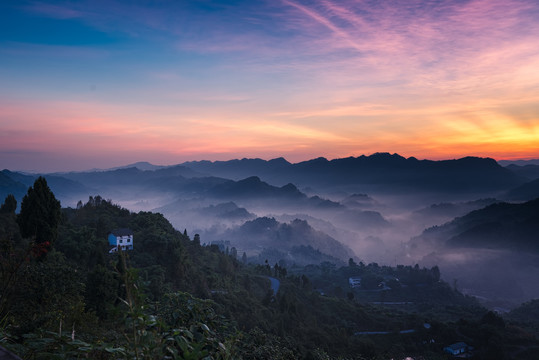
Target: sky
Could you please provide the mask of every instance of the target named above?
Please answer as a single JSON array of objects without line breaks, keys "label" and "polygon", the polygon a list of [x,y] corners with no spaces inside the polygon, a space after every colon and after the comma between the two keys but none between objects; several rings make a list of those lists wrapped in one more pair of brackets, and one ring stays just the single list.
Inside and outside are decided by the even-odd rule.
[{"label": "sky", "polygon": [[106,168],[144,160],[163,165],[192,160],[223,160],[248,157],[268,159],[280,157],[296,162],[322,156],[328,159],[384,152],[437,160],[473,156],[513,159],[539,158],[539,2],[535,0],[366,0],[234,0],[120,1],[116,0],[36,1],[0,1],[0,168],[44,172]]}]

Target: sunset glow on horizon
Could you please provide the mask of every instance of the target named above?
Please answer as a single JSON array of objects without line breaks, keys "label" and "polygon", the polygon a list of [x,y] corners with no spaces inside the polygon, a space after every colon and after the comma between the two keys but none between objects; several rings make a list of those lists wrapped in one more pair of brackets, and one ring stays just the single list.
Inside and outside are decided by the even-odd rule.
[{"label": "sunset glow on horizon", "polygon": [[113,167],[144,160],[165,166],[191,160],[225,160],[244,157],[269,159],[283,156],[292,163],[322,156],[328,159],[384,152],[435,160],[475,156],[503,159],[538,159],[539,151],[539,3],[534,0],[483,0],[339,1],[328,0],[216,1],[84,1],[20,1],[0,3],[0,168],[44,172]]}]

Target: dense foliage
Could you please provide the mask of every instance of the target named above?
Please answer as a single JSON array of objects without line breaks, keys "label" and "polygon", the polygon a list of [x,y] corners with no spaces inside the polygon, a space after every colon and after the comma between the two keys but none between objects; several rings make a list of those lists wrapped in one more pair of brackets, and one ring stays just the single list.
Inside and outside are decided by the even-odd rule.
[{"label": "dense foliage", "polygon": [[22,236],[28,238],[33,238],[37,244],[44,244],[47,248],[56,240],[57,234],[58,224],[60,220],[60,203],[56,198],[48,186],[45,178],[39,177],[35,182],[33,186],[28,189],[28,193],[24,197],[21,204],[21,210],[17,218],[20,230]]},{"label": "dense foliage", "polygon": [[[175,230],[161,214],[146,212],[133,213],[97,196],[79,204],[76,209],[64,208],[57,219],[54,195],[47,191],[46,182],[40,178],[23,202],[21,213],[17,215],[12,199],[6,199],[0,210],[0,286],[0,343],[26,359],[82,358],[103,359],[403,359],[408,356],[443,359],[450,357],[441,350],[449,344],[462,340],[475,347],[475,358],[490,359],[494,351],[498,357],[533,359],[539,344],[533,329],[508,323],[441,281],[439,269],[404,266],[392,267],[355,263],[352,258],[345,267],[328,261],[304,267],[287,267],[287,263],[246,264],[235,251],[223,251],[216,245],[202,246],[199,237]],[[130,228],[134,236],[134,250],[109,253],[108,232],[118,228]],[[42,225],[46,234],[56,234],[55,241],[44,247],[40,231],[29,233],[22,229],[32,221]],[[350,277],[361,278],[361,286],[352,289],[347,282]],[[39,210],[33,209],[41,202],[49,204]]]}]

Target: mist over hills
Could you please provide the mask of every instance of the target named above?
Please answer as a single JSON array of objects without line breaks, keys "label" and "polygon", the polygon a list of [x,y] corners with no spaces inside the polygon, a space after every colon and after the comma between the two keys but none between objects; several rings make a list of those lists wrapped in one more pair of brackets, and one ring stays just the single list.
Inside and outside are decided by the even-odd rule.
[{"label": "mist over hills", "polygon": [[[29,175],[10,171],[5,169],[0,172],[0,196],[3,200],[8,194],[13,194],[17,199],[20,202],[28,189],[40,175]],[[65,177],[54,175],[47,175],[46,178],[50,188],[55,192],[59,198],[70,199],[71,201],[72,196],[76,196],[79,194],[87,193],[91,191],[91,189],[84,185],[76,181],[71,180]]]},{"label": "mist over hills", "polygon": [[531,164],[527,165],[523,165],[521,166],[512,164],[505,167],[507,168],[507,169],[520,176],[528,179],[529,180],[539,179],[539,165]]},{"label": "mist over hills", "polygon": [[[261,181],[279,187],[288,186],[289,196],[299,188],[309,188],[315,191],[345,190],[351,193],[375,193],[388,194],[416,192],[420,193],[433,192],[453,194],[496,193],[509,190],[525,183],[529,179],[520,169],[504,168],[492,159],[486,158],[468,157],[460,159],[436,161],[405,158],[397,154],[377,153],[373,155],[330,160],[319,158],[293,164],[282,158],[267,161],[260,159],[247,159],[224,161],[199,161],[164,167],[142,162],[109,170],[48,174],[44,174],[49,178],[56,177],[71,180],[72,182],[59,185],[57,191],[62,187],[65,193],[97,191],[107,187],[132,186],[142,186],[150,190],[167,191],[177,191],[180,187],[189,185],[197,188],[196,184],[205,183],[204,189],[209,190],[207,179],[212,179],[211,184],[228,183],[221,188],[223,192],[246,191],[239,188],[245,186],[255,192],[268,192],[269,188],[261,189]],[[9,172],[8,177],[27,186],[31,184],[36,175],[31,175]],[[244,181],[236,185],[225,180]],[[186,183],[186,179],[198,179],[190,183]],[[219,189],[212,190],[217,194]]]},{"label": "mist over hills", "polygon": [[[107,170],[115,170],[127,168],[136,168],[143,171],[152,171],[162,169],[169,167],[170,166],[156,165],[152,164],[146,161],[140,161],[138,162],[114,168],[106,169]],[[105,169],[101,169],[102,172]]]},{"label": "mist over hills", "polygon": [[28,186],[14,179],[10,174],[16,174],[6,170],[0,171],[0,197],[3,199],[10,194],[14,195],[17,199],[22,199],[28,188]]},{"label": "mist over hills", "polygon": [[461,202],[445,202],[433,204],[430,205],[417,210],[412,213],[412,218],[421,223],[427,228],[436,225],[440,225],[452,220],[457,217],[463,216],[472,211],[480,209],[501,201],[494,198],[485,198],[476,200]]},{"label": "mist over hills", "polygon": [[99,188],[104,187],[113,187],[129,185],[146,186],[151,186],[157,183],[167,183],[167,179],[173,178],[179,181],[201,175],[186,167],[177,164],[176,166],[160,167],[154,170],[142,170],[135,166],[131,167],[123,167],[115,169],[101,171],[79,172],[63,173],[54,175],[63,177],[67,179],[85,184],[86,186]]},{"label": "mist over hills", "polygon": [[296,186],[290,183],[281,187],[276,187],[264,182],[257,176],[253,176],[242,180],[236,181],[230,181],[224,182],[215,186],[208,190],[210,194],[217,197],[233,197],[244,198],[248,197],[255,198],[282,198],[290,200],[302,200],[308,198]]},{"label": "mist over hills", "polygon": [[449,247],[480,248],[493,248],[524,251],[531,251],[539,253],[539,198],[520,204],[514,204],[499,202],[478,210],[473,211],[446,224],[427,229],[418,237],[411,241],[419,241],[436,242]]},{"label": "mist over hills", "polygon": [[519,165],[517,166],[535,165],[539,165],[539,159],[531,159],[529,160],[498,160],[498,163],[502,166]]},{"label": "mist over hills", "polygon": [[296,263],[303,265],[315,263],[310,257],[310,252],[305,248],[302,254],[302,246],[313,249],[336,259],[340,259],[344,264],[344,259],[352,258],[356,257],[352,250],[338,241],[324,233],[316,230],[309,225],[307,221],[296,219],[288,223],[281,223],[273,218],[263,217],[248,221],[238,227],[229,229],[226,233],[223,234],[223,238],[230,239],[231,245],[248,252],[252,254],[258,254],[264,249],[277,249],[286,255],[284,259],[291,264]]},{"label": "mist over hills", "polygon": [[530,199],[539,198],[539,179],[531,181],[512,189],[506,193],[504,197],[511,200],[516,200],[521,201]]},{"label": "mist over hills", "polygon": [[406,251],[408,255],[417,259],[419,263],[427,265],[437,264],[443,270],[445,279],[454,279],[460,290],[470,295],[477,296],[487,305],[504,308],[513,306],[518,303],[539,297],[539,285],[536,280],[539,276],[539,198],[525,203],[508,203],[498,201],[492,204],[467,213],[441,225],[430,227],[406,243]]},{"label": "mist over hills", "polygon": [[[534,249],[533,235],[537,218],[518,211],[520,203],[497,205],[498,212],[489,207],[501,200],[523,202],[539,198],[539,184],[535,179],[536,165],[511,165],[504,167],[492,159],[471,157],[439,161],[405,158],[397,154],[378,153],[372,155],[331,160],[320,158],[293,164],[280,157],[272,160],[248,159],[224,161],[199,161],[170,166],[158,166],[143,162],[107,170],[44,174],[50,187],[64,206],[76,207],[78,201],[99,195],[134,211],[159,211],[178,229],[200,234],[203,242],[224,241],[246,251],[249,257],[263,261],[259,256],[276,260],[280,257],[301,263],[324,261],[346,261],[351,257],[367,262],[439,265],[450,269],[457,252],[497,249],[519,253],[504,260],[518,265],[519,254]],[[3,170],[0,174],[0,197],[13,193],[20,204],[22,197],[38,175]],[[452,271],[441,271],[453,278],[472,278],[464,273],[465,266],[461,264]],[[262,223],[261,219],[274,219],[264,230],[253,225]],[[496,289],[496,279],[481,278],[481,284],[490,283],[492,289]],[[478,268],[483,264],[466,256],[467,265],[475,261]],[[250,232],[250,225],[258,230]]]}]

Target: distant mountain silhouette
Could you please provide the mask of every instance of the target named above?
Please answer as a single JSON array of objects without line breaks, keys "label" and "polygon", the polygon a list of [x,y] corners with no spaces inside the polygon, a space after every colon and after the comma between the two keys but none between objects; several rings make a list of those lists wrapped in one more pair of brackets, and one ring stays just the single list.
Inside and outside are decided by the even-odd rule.
[{"label": "distant mountain silhouette", "polygon": [[228,181],[217,185],[210,189],[209,193],[218,197],[236,198],[240,197],[261,198],[267,197],[272,198],[285,198],[290,200],[297,199],[305,199],[306,195],[299,191],[297,187],[290,183],[281,187],[276,187],[264,182],[258,177],[254,176],[238,181]]},{"label": "distant mountain silhouette", "polygon": [[373,211],[365,211],[353,208],[349,208],[339,203],[316,196],[309,197],[303,193],[294,185],[290,183],[281,187],[272,186],[257,177],[251,177],[238,181],[228,181],[218,184],[211,188],[206,192],[205,197],[212,197],[220,199],[225,199],[233,201],[238,201],[258,207],[262,207],[278,209],[284,209],[291,208],[298,210],[313,211],[319,213],[323,213],[325,217],[329,219],[336,224],[358,230],[388,227],[389,224],[380,213]]},{"label": "distant mountain silhouette", "polygon": [[509,319],[523,323],[534,324],[536,327],[539,326],[539,299],[536,299],[529,301],[512,310],[507,316]]},{"label": "distant mountain silhouette", "polygon": [[257,159],[249,159],[245,158],[240,160],[236,159],[227,161],[199,161],[187,162],[180,164],[203,173],[226,178],[234,180],[238,180],[261,174],[273,173],[277,175],[283,174],[292,164],[287,161],[283,158],[279,158],[268,161],[256,158]]},{"label": "distant mountain silhouette", "polygon": [[155,165],[148,162],[142,161],[123,166],[111,168],[106,170],[116,170],[133,167],[143,171],[154,171],[160,169],[167,168],[167,166]]},{"label": "distant mountain silhouette", "polygon": [[32,186],[35,180],[39,176],[35,175],[30,175],[18,172],[13,172],[9,170],[5,169],[2,171],[2,175],[3,174],[12,180],[19,183],[23,184],[27,187]]},{"label": "distant mountain silhouette", "polygon": [[233,202],[229,202],[206,205],[201,204],[199,199],[187,200],[180,199],[161,207],[154,209],[154,211],[160,212],[169,219],[174,226],[181,230],[187,228],[193,231],[206,231],[211,228],[215,231],[221,231],[225,227],[242,224],[246,221],[256,218],[256,215]]},{"label": "distant mountain silhouette", "polygon": [[60,174],[60,176],[71,180],[77,181],[91,187],[121,186],[128,185],[135,185],[142,186],[153,180],[160,180],[169,177],[192,177],[200,174],[194,172],[190,169],[180,165],[162,168],[155,170],[142,170],[136,167],[124,167],[113,170],[86,172],[73,172]]},{"label": "distant mountain silhouette", "polygon": [[[332,210],[344,208],[341,204],[317,196],[309,197],[300,191],[294,184],[290,183],[283,186],[273,186],[255,176],[250,177],[236,181],[213,176],[205,176],[182,165],[177,165],[150,171],[146,171],[133,167],[104,171],[63,173],[65,174],[44,175],[53,191],[59,199],[80,200],[92,195],[100,194],[106,197],[121,198],[133,198],[132,194],[140,194],[142,199],[154,196],[172,196],[171,202],[178,196],[198,197],[202,199],[214,199],[219,202],[240,200],[251,204],[256,203],[277,206],[295,206],[299,209],[304,208],[309,208],[321,210]],[[37,175],[29,175],[3,170],[5,183],[2,188],[6,195],[13,192],[19,195],[19,201],[26,192],[27,188],[33,184]]]},{"label": "distant mountain silhouette", "polygon": [[341,201],[342,204],[350,208],[354,208],[361,209],[370,208],[376,205],[379,205],[375,200],[366,194],[357,194],[357,193],[346,197],[346,198]]},{"label": "distant mountain silhouette", "polygon": [[273,218],[265,217],[261,217],[244,223],[243,225],[228,231],[223,235],[224,239],[230,240],[233,245],[242,249],[274,249],[286,253],[294,248],[301,246],[310,247],[332,257],[344,260],[355,256],[352,250],[347,247],[328,235],[312,228],[307,221],[297,219],[287,223],[281,223]]},{"label": "distant mountain silhouette", "polygon": [[378,189],[384,189],[388,191],[400,191],[412,189],[422,191],[470,192],[500,190],[505,190],[523,183],[524,179],[499,165],[495,160],[488,158],[467,157],[462,159],[437,161],[425,160],[418,160],[412,157],[407,159],[397,154],[377,153],[372,155],[331,160],[320,158],[293,164],[281,158],[268,161],[257,159],[248,159],[214,162],[191,162],[182,164],[194,170],[217,176],[237,179],[249,176],[257,176],[271,184],[285,184],[290,182],[302,187],[331,187],[363,184]]},{"label": "distant mountain silhouette", "polygon": [[[397,154],[377,153],[372,155],[331,160],[320,158],[293,164],[280,157],[272,160],[248,159],[212,162],[208,161],[188,162],[174,166],[160,167],[144,162],[131,164],[135,166],[103,171],[61,173],[44,175],[50,180],[51,189],[61,197],[72,197],[100,193],[108,189],[127,191],[126,187],[140,187],[146,191],[171,192],[175,193],[189,191],[193,193],[205,192],[209,195],[231,200],[235,197],[270,197],[298,199],[307,197],[297,188],[332,189],[341,189],[351,192],[372,190],[386,193],[435,192],[452,194],[502,192],[526,183],[526,178],[502,167],[492,159],[470,157],[454,160],[434,161],[403,157]],[[37,176],[11,172],[4,170],[4,174],[14,181],[30,187]],[[345,200],[351,208],[368,207],[370,199],[357,196]],[[318,206],[337,207],[339,203],[323,202],[309,198],[310,202],[319,202]],[[21,188],[12,190],[21,193]]]},{"label": "distant mountain silhouette", "polygon": [[[32,186],[39,175],[29,175],[16,172],[12,172],[8,170],[3,170],[0,174],[0,196],[5,193],[6,195],[12,193],[20,204],[29,187]],[[88,192],[88,188],[78,182],[60,176],[44,174],[44,176],[49,187],[58,198],[65,198],[77,194]]]},{"label": "distant mountain silhouette", "polygon": [[424,217],[434,219],[452,219],[456,217],[462,216],[472,211],[480,209],[492,204],[500,202],[501,201],[493,198],[486,198],[473,201],[453,203],[446,202],[444,203],[433,204],[428,207],[422,208],[414,212],[414,217]]},{"label": "distant mountain silhouette", "polygon": [[0,203],[4,203],[3,202],[7,195],[11,194],[15,196],[18,201],[20,206],[20,201],[26,193],[28,189],[28,186],[21,182],[14,179],[10,176],[11,172],[8,170],[4,170],[0,172]]},{"label": "distant mountain silhouette", "polygon": [[89,187],[99,188],[113,186],[121,186],[139,184],[147,179],[154,172],[146,172],[133,167],[128,168],[123,168],[114,170],[83,172],[75,172],[59,174],[58,175],[71,180],[79,182]]},{"label": "distant mountain silhouette", "polygon": [[539,179],[531,181],[515,188],[509,191],[505,196],[507,199],[514,200],[528,200],[532,199],[539,198]]},{"label": "distant mountain silhouette", "polygon": [[499,160],[498,163],[502,166],[507,166],[511,165],[511,164],[520,166],[533,165],[539,165],[539,159],[531,159],[529,160]]},{"label": "distant mountain silhouette", "polygon": [[[280,211],[287,209],[291,211],[304,211],[310,213],[314,213],[338,224],[360,230],[386,228],[389,224],[380,213],[373,211],[365,211],[355,208],[349,208],[339,203],[316,196],[308,197],[299,190],[292,183],[281,187],[272,186],[256,177],[251,177],[238,181],[226,180],[219,178],[204,178],[184,179],[181,184],[177,184],[176,194],[181,197],[187,195],[193,196],[200,201],[220,202],[224,201],[233,202],[238,202],[244,207],[258,209],[263,212]],[[187,207],[198,206],[181,198],[169,204],[154,210],[162,212],[171,218],[185,219],[193,217],[183,213]],[[209,217],[217,209],[206,208]],[[166,188],[173,189],[169,183]],[[204,216],[201,212],[198,216]]]},{"label": "distant mountain silhouette", "polygon": [[200,216],[212,216],[226,220],[247,220],[254,219],[256,216],[248,211],[244,208],[239,207],[233,202],[228,202],[215,205],[211,205],[208,207],[203,208],[198,211]]},{"label": "distant mountain silhouette", "polygon": [[526,178],[530,180],[539,179],[539,165],[530,164],[526,165],[522,165],[522,166],[512,164],[507,166],[506,167],[506,168],[514,173],[519,176]]},{"label": "distant mountain silhouette", "polygon": [[446,224],[427,229],[419,236],[410,242],[418,244],[423,241],[445,245],[449,247],[458,247],[504,249],[539,252],[539,198],[525,203],[515,204],[502,202],[490,205],[482,209],[473,211]]}]

